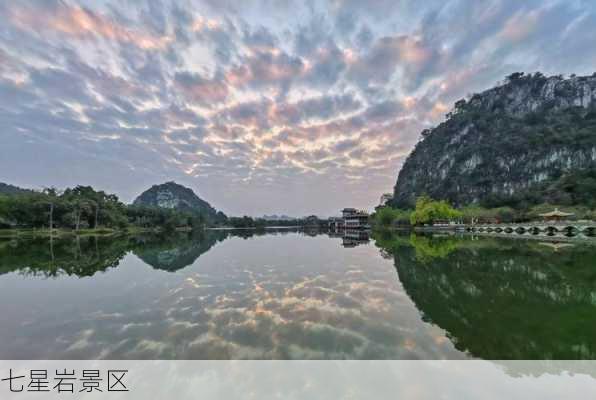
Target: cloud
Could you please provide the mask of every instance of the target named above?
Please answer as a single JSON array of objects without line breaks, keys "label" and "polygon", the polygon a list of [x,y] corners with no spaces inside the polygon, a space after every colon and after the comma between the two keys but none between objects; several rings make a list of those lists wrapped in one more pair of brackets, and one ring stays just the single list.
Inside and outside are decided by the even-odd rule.
[{"label": "cloud", "polygon": [[361,48],[367,48],[370,44],[374,38],[373,33],[367,25],[363,25],[360,29],[355,38],[355,41],[357,45]]},{"label": "cloud", "polygon": [[243,34],[243,43],[248,47],[253,49],[270,50],[275,49],[278,45],[278,40],[277,36],[272,33],[267,27],[261,26],[255,28],[251,30],[250,26],[245,26]]},{"label": "cloud", "polygon": [[373,105],[368,108],[365,113],[366,120],[372,120],[379,121],[389,120],[397,116],[403,109],[402,105],[398,101],[392,100],[388,100]]},{"label": "cloud", "polygon": [[205,78],[198,74],[187,72],[177,72],[174,78],[175,85],[189,100],[205,107],[210,107],[217,103],[221,103],[227,99],[229,93],[227,84],[221,80],[216,78],[210,79]]},{"label": "cloud", "polygon": [[338,32],[342,35],[349,35],[355,30],[357,21],[355,15],[345,10],[342,10],[337,16],[335,22],[335,27]]},{"label": "cloud", "polygon": [[338,47],[334,42],[330,41],[324,47],[319,49],[307,59],[308,64],[308,68],[303,79],[308,85],[323,88],[327,88],[334,85],[339,80],[346,68],[352,62],[353,52],[348,49],[344,51]]},{"label": "cloud", "polygon": [[355,149],[357,147],[361,144],[359,141],[355,139],[350,139],[346,140],[343,140],[333,145],[333,150],[340,153]]},{"label": "cloud", "polygon": [[349,76],[359,85],[364,86],[371,84],[381,84],[389,82],[398,69],[404,70],[407,78],[411,78],[423,69],[433,58],[437,57],[436,50],[429,47],[419,38],[405,35],[387,36],[377,39],[367,53],[350,66]]},{"label": "cloud", "polygon": [[249,87],[257,89],[271,86],[284,88],[284,90],[289,90],[285,86],[290,85],[293,80],[298,79],[306,73],[307,67],[301,58],[288,54],[284,51],[279,49],[274,49],[266,50],[251,48],[251,53],[241,60],[241,63],[227,72],[225,76],[228,83],[234,87],[243,88]]},{"label": "cloud", "polygon": [[172,39],[168,36],[156,36],[151,33],[127,28],[105,15],[100,14],[79,6],[71,6],[61,2],[55,3],[51,7],[39,9],[21,7],[16,2],[10,10],[10,18],[12,23],[21,28],[31,30],[50,30],[79,39],[92,39],[96,37],[132,44],[146,50],[163,49]]},{"label": "cloud", "polygon": [[218,118],[225,123],[226,122],[234,124],[241,124],[244,126],[266,129],[270,126],[268,118],[268,109],[271,105],[270,101],[265,99],[260,101],[253,101],[241,103],[225,109],[219,113]]},{"label": "cloud", "polygon": [[343,95],[325,96],[319,96],[299,101],[295,103],[272,103],[272,108],[270,112],[274,120],[279,124],[292,125],[311,120],[325,120],[331,118],[336,118],[347,113],[357,110],[361,107],[361,103],[351,94],[347,93]]},{"label": "cloud", "polygon": [[[360,207],[375,206],[379,194],[392,189],[400,166],[422,130],[440,122],[456,100],[490,87],[513,71],[592,74],[596,56],[588,52],[596,32],[596,6],[590,2],[492,0],[486,4],[469,0],[416,2],[334,0],[330,2],[237,2],[149,0],[134,3],[113,1],[91,2],[24,0],[0,5],[0,15],[5,23],[0,34],[0,144],[11,153],[0,160],[5,179],[28,186],[94,184],[129,201],[148,186],[161,180],[178,180],[194,188],[230,214],[294,213],[332,215],[340,202]],[[86,165],[109,165],[110,173],[103,177],[99,167],[90,172]],[[304,200],[297,191],[315,193]]]}]

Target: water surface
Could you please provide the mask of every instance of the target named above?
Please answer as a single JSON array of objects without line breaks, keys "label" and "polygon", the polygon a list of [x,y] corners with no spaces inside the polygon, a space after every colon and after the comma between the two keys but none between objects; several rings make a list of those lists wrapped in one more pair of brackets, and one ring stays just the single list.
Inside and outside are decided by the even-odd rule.
[{"label": "water surface", "polygon": [[510,239],[375,234],[370,240],[365,233],[335,234],[285,231],[268,233],[209,231],[199,234],[179,234],[163,236],[82,237],[78,239],[0,241],[0,359],[344,359],[450,359],[473,358],[498,359],[567,359],[596,358],[596,247],[580,243],[569,245]]}]

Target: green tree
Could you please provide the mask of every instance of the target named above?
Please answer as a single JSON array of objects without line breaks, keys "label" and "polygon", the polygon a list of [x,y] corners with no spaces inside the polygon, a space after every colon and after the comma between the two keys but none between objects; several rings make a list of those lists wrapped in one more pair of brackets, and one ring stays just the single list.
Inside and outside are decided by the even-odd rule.
[{"label": "green tree", "polygon": [[373,217],[373,224],[377,227],[386,228],[390,227],[395,224],[399,224],[408,223],[409,225],[409,220],[411,211],[407,210],[395,209],[389,206],[378,208]]},{"label": "green tree", "polygon": [[520,218],[520,213],[510,207],[484,208],[477,205],[470,205],[461,209],[462,219],[467,223],[473,223],[512,222]]},{"label": "green tree", "polygon": [[455,209],[445,201],[436,201],[427,196],[420,196],[416,201],[416,207],[410,216],[410,223],[413,225],[417,225],[430,224],[437,220],[449,220],[451,221],[462,217],[462,213]]},{"label": "green tree", "polygon": [[427,263],[438,258],[445,258],[450,254],[457,249],[459,241],[453,237],[447,238],[435,238],[426,236],[422,236],[412,233],[410,236],[410,244],[414,247],[417,260],[423,263]]}]

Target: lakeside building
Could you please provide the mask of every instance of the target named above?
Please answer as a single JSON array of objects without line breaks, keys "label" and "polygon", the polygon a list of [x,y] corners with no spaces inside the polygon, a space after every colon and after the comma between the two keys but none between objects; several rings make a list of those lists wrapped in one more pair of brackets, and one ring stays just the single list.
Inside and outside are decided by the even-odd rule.
[{"label": "lakeside building", "polygon": [[342,217],[330,217],[328,221],[328,226],[332,231],[336,231],[340,230],[344,228],[344,221]]},{"label": "lakeside building", "polygon": [[557,208],[555,208],[554,211],[539,214],[539,216],[543,218],[545,220],[543,221],[552,222],[559,222],[564,220],[574,215],[575,214],[561,211]]},{"label": "lakeside building", "polygon": [[333,230],[348,229],[365,229],[370,228],[369,219],[369,215],[367,212],[353,208],[344,208],[342,211],[342,217],[333,217],[328,220],[328,224],[329,228]]},{"label": "lakeside building", "polygon": [[352,209],[344,209],[342,211],[346,229],[370,228],[369,221],[369,215],[364,211]]},{"label": "lakeside building", "polygon": [[367,231],[360,229],[346,229],[342,235],[342,246],[346,248],[352,248],[360,245],[369,243],[370,239],[369,234]]}]

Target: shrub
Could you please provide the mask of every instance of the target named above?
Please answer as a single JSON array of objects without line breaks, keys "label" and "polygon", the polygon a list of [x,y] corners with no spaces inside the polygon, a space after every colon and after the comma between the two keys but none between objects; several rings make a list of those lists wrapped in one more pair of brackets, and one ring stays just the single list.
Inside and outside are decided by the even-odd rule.
[{"label": "shrub", "polygon": [[416,202],[416,209],[410,216],[410,223],[413,225],[419,225],[431,223],[437,220],[454,220],[462,217],[462,213],[455,209],[445,201],[436,201],[426,196],[420,196]]}]

